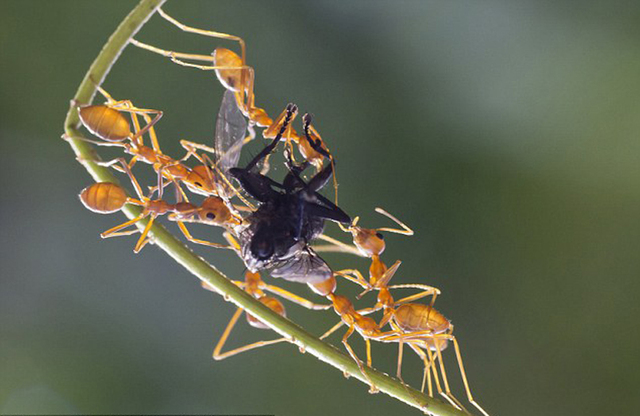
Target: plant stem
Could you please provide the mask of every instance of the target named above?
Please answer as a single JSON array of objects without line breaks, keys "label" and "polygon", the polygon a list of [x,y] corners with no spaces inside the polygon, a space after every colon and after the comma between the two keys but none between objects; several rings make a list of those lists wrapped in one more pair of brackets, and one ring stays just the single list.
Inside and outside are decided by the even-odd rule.
[{"label": "plant stem", "polygon": [[[219,271],[197,255],[162,226],[154,224],[151,230],[151,236],[157,245],[175,260],[200,279],[213,287],[227,299],[261,320],[275,331],[297,345],[303,351],[308,352],[321,360],[366,383],[366,381],[355,362],[348,356],[287,319],[280,316],[236,286]],[[122,22],[109,39],[89,69],[78,89],[64,123],[65,134],[78,159],[97,182],[118,182],[110,170],[94,163],[98,158],[92,146],[78,138],[83,136],[78,130],[80,121],[77,109],[77,105],[88,104],[96,93],[96,87],[102,83],[110,69],[130,40],[162,4],[166,0],[142,0]],[[466,414],[451,406],[430,397],[378,371],[366,368],[367,374],[380,390],[410,405],[432,414],[442,416],[460,416]],[[129,219],[139,215],[139,208],[128,205],[122,210]],[[142,221],[136,224],[141,229],[145,226],[147,221]]]}]

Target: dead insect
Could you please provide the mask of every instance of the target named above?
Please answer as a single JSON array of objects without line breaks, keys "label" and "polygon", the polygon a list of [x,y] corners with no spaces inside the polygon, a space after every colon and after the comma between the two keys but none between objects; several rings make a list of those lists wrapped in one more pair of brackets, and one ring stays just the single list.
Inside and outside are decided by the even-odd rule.
[{"label": "dead insect", "polygon": [[325,219],[341,223],[350,223],[351,219],[345,212],[318,192],[323,188],[331,177],[333,172],[333,164],[329,164],[307,182],[300,175],[310,163],[295,164],[289,155],[287,166],[289,171],[282,184],[258,172],[254,172],[254,168],[275,149],[298,110],[292,103],[287,106],[285,119],[275,139],[249,162],[245,168],[231,168],[228,173],[236,179],[247,193],[259,202],[259,208],[247,218],[248,225],[239,231],[242,257],[247,267],[253,271],[268,269],[273,277],[279,277],[287,280],[308,283],[317,283],[325,281],[332,276],[332,271],[325,261],[312,250],[308,243],[322,234]]}]

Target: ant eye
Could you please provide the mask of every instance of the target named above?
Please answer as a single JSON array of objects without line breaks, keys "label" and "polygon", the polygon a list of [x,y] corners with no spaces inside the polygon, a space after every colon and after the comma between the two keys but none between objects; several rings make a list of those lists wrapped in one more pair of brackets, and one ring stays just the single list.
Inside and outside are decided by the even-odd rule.
[{"label": "ant eye", "polygon": [[384,237],[381,233],[377,232],[376,235],[379,239],[384,240]]},{"label": "ant eye", "polygon": [[209,211],[206,215],[207,218],[211,220],[214,220],[216,218],[215,214],[214,214],[210,212]]}]

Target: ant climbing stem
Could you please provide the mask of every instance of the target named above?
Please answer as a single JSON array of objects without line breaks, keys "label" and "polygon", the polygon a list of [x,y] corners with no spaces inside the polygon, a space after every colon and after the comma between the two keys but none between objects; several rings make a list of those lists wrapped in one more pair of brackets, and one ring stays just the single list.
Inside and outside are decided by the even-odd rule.
[{"label": "ant climbing stem", "polygon": [[[284,305],[274,297],[269,296],[264,292],[269,292],[311,310],[325,310],[332,307],[328,304],[324,305],[315,303],[281,288],[273,285],[266,284],[261,278],[260,274],[256,272],[246,271],[244,282],[232,280],[232,282],[275,312],[281,316],[286,317],[286,313]],[[237,308],[215,347],[213,353],[214,360],[221,360],[251,350],[262,347],[279,343],[284,341],[293,342],[285,337],[271,340],[267,340],[259,341],[224,352],[222,350],[228,339],[230,334],[244,310],[243,308]],[[258,319],[250,314],[246,313],[247,322],[252,326],[259,329],[268,329],[268,327]],[[240,245],[228,231],[224,235],[232,248],[237,251],[241,249]],[[217,291],[205,283],[201,284],[206,290]]]},{"label": "ant climbing stem", "polygon": [[[212,55],[207,55],[177,52],[159,48],[134,39],[129,40],[135,46],[171,59],[171,61],[182,66],[195,68],[207,71],[214,70],[220,82],[227,90],[234,92],[238,105],[242,112],[249,120],[250,124],[265,128],[262,135],[266,139],[273,139],[282,123],[286,113],[281,113],[274,121],[270,118],[265,110],[255,106],[255,95],[254,90],[255,72],[253,68],[246,63],[246,44],[241,37],[220,32],[195,28],[182,23],[170,16],[163,9],[157,9],[161,17],[184,32],[196,34],[208,37],[236,41],[240,46],[241,52],[240,56],[228,49],[220,47],[216,48]],[[284,137],[291,148],[293,142],[297,143],[300,153],[315,166],[317,171],[322,170],[322,159],[330,158],[330,154],[317,131],[309,125],[306,139],[298,135],[293,128],[289,127]],[[268,172],[268,156],[263,166],[263,175]],[[205,62],[210,64],[204,65],[196,64],[188,61]],[[336,204],[337,202],[337,182],[334,177],[334,186],[336,190]],[[249,138],[254,138],[252,133]]]},{"label": "ant climbing stem", "polygon": [[96,183],[84,189],[80,194],[80,198],[85,207],[96,213],[106,214],[115,212],[122,209],[126,203],[142,207],[142,212],[136,217],[101,233],[101,238],[107,238],[134,234],[139,231],[136,229],[121,231],[148,217],[149,221],[143,230],[134,248],[134,252],[138,253],[150,241],[147,237],[156,218],[161,215],[169,214],[170,220],[177,222],[180,229],[185,237],[192,242],[218,248],[229,249],[233,247],[194,238],[183,222],[197,222],[224,227],[235,226],[241,224],[241,219],[228,208],[223,200],[214,196],[206,198],[200,207],[186,202],[172,204],[160,199],[153,200],[143,195],[141,186],[124,160],[121,160],[122,167],[130,179],[139,199],[127,197],[126,192],[118,185],[107,182]]},{"label": "ant climbing stem", "polygon": [[[273,122],[264,110],[255,106],[254,85],[254,69],[246,64],[246,44],[241,37],[220,32],[195,28],[184,24],[169,15],[160,8],[158,12],[164,19],[184,32],[210,37],[234,41],[240,45],[241,56],[228,49],[220,47],[216,48],[212,55],[191,54],[166,50],[141,42],[135,39],[130,39],[131,43],[138,47],[169,58],[175,63],[182,66],[196,68],[202,70],[215,70],[219,80],[226,88],[235,91],[241,109],[252,122],[261,127],[269,127]],[[189,62],[185,60],[205,62],[209,62],[213,65],[200,65]]]},{"label": "ant climbing stem", "polygon": [[[161,153],[157,138],[153,129],[154,125],[162,118],[163,112],[159,110],[136,108],[130,100],[116,100],[100,86],[96,85],[97,89],[107,101],[104,105],[84,105],[79,107],[79,115],[83,124],[90,132],[108,142],[113,143],[121,142],[127,139],[141,146],[143,135],[150,131],[151,140],[154,151]],[[135,129],[134,133],[131,132],[130,124],[124,118],[119,115],[121,111],[130,113]],[[141,129],[136,115],[145,115],[146,125]],[[148,118],[150,114],[155,115],[153,119]]]},{"label": "ant climbing stem", "polygon": [[[182,200],[188,201],[188,197],[179,185],[180,182],[185,184],[190,190],[205,196],[216,195],[217,191],[210,169],[205,166],[205,162],[193,149],[185,148],[187,152],[186,156],[180,160],[176,160],[164,154],[160,149],[154,127],[162,112],[157,110],[138,109],[129,100],[115,101],[103,88],[98,89],[106,97],[107,103],[103,105],[80,106],[79,111],[81,121],[86,128],[103,141],[99,141],[83,138],[78,139],[100,146],[111,146],[122,147],[125,152],[133,156],[129,162],[125,162],[130,170],[139,161],[152,165],[158,176],[158,184],[152,191],[158,190],[158,199],[162,199],[162,192],[165,186],[162,179],[166,179],[175,185],[178,202]],[[126,172],[117,165],[122,164],[123,158],[117,158],[110,161],[95,161],[99,166],[113,166],[117,171]],[[204,165],[200,168],[190,168],[181,163],[192,155]],[[144,145],[142,132],[148,132],[151,138],[152,148]],[[121,112],[130,112],[134,129],[131,133],[131,126]],[[142,129],[137,116],[141,115],[147,124]],[[151,121],[149,113],[158,112],[157,116]]]}]

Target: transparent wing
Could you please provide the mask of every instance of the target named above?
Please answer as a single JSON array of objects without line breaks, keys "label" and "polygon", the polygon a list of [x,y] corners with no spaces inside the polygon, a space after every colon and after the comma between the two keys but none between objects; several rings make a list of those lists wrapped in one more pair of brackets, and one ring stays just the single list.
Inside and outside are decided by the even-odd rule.
[{"label": "transparent wing", "polygon": [[270,272],[271,276],[295,282],[316,284],[324,281],[332,276],[332,271],[328,264],[309,247],[300,251],[295,255],[289,259],[279,263]]},{"label": "transparent wing", "polygon": [[215,139],[214,145],[217,153],[216,162],[220,170],[225,173],[232,167],[236,167],[239,159],[241,150],[245,142],[245,138],[247,131],[247,120],[239,108],[237,102],[235,93],[230,90],[226,90],[224,94],[216,122]]}]

